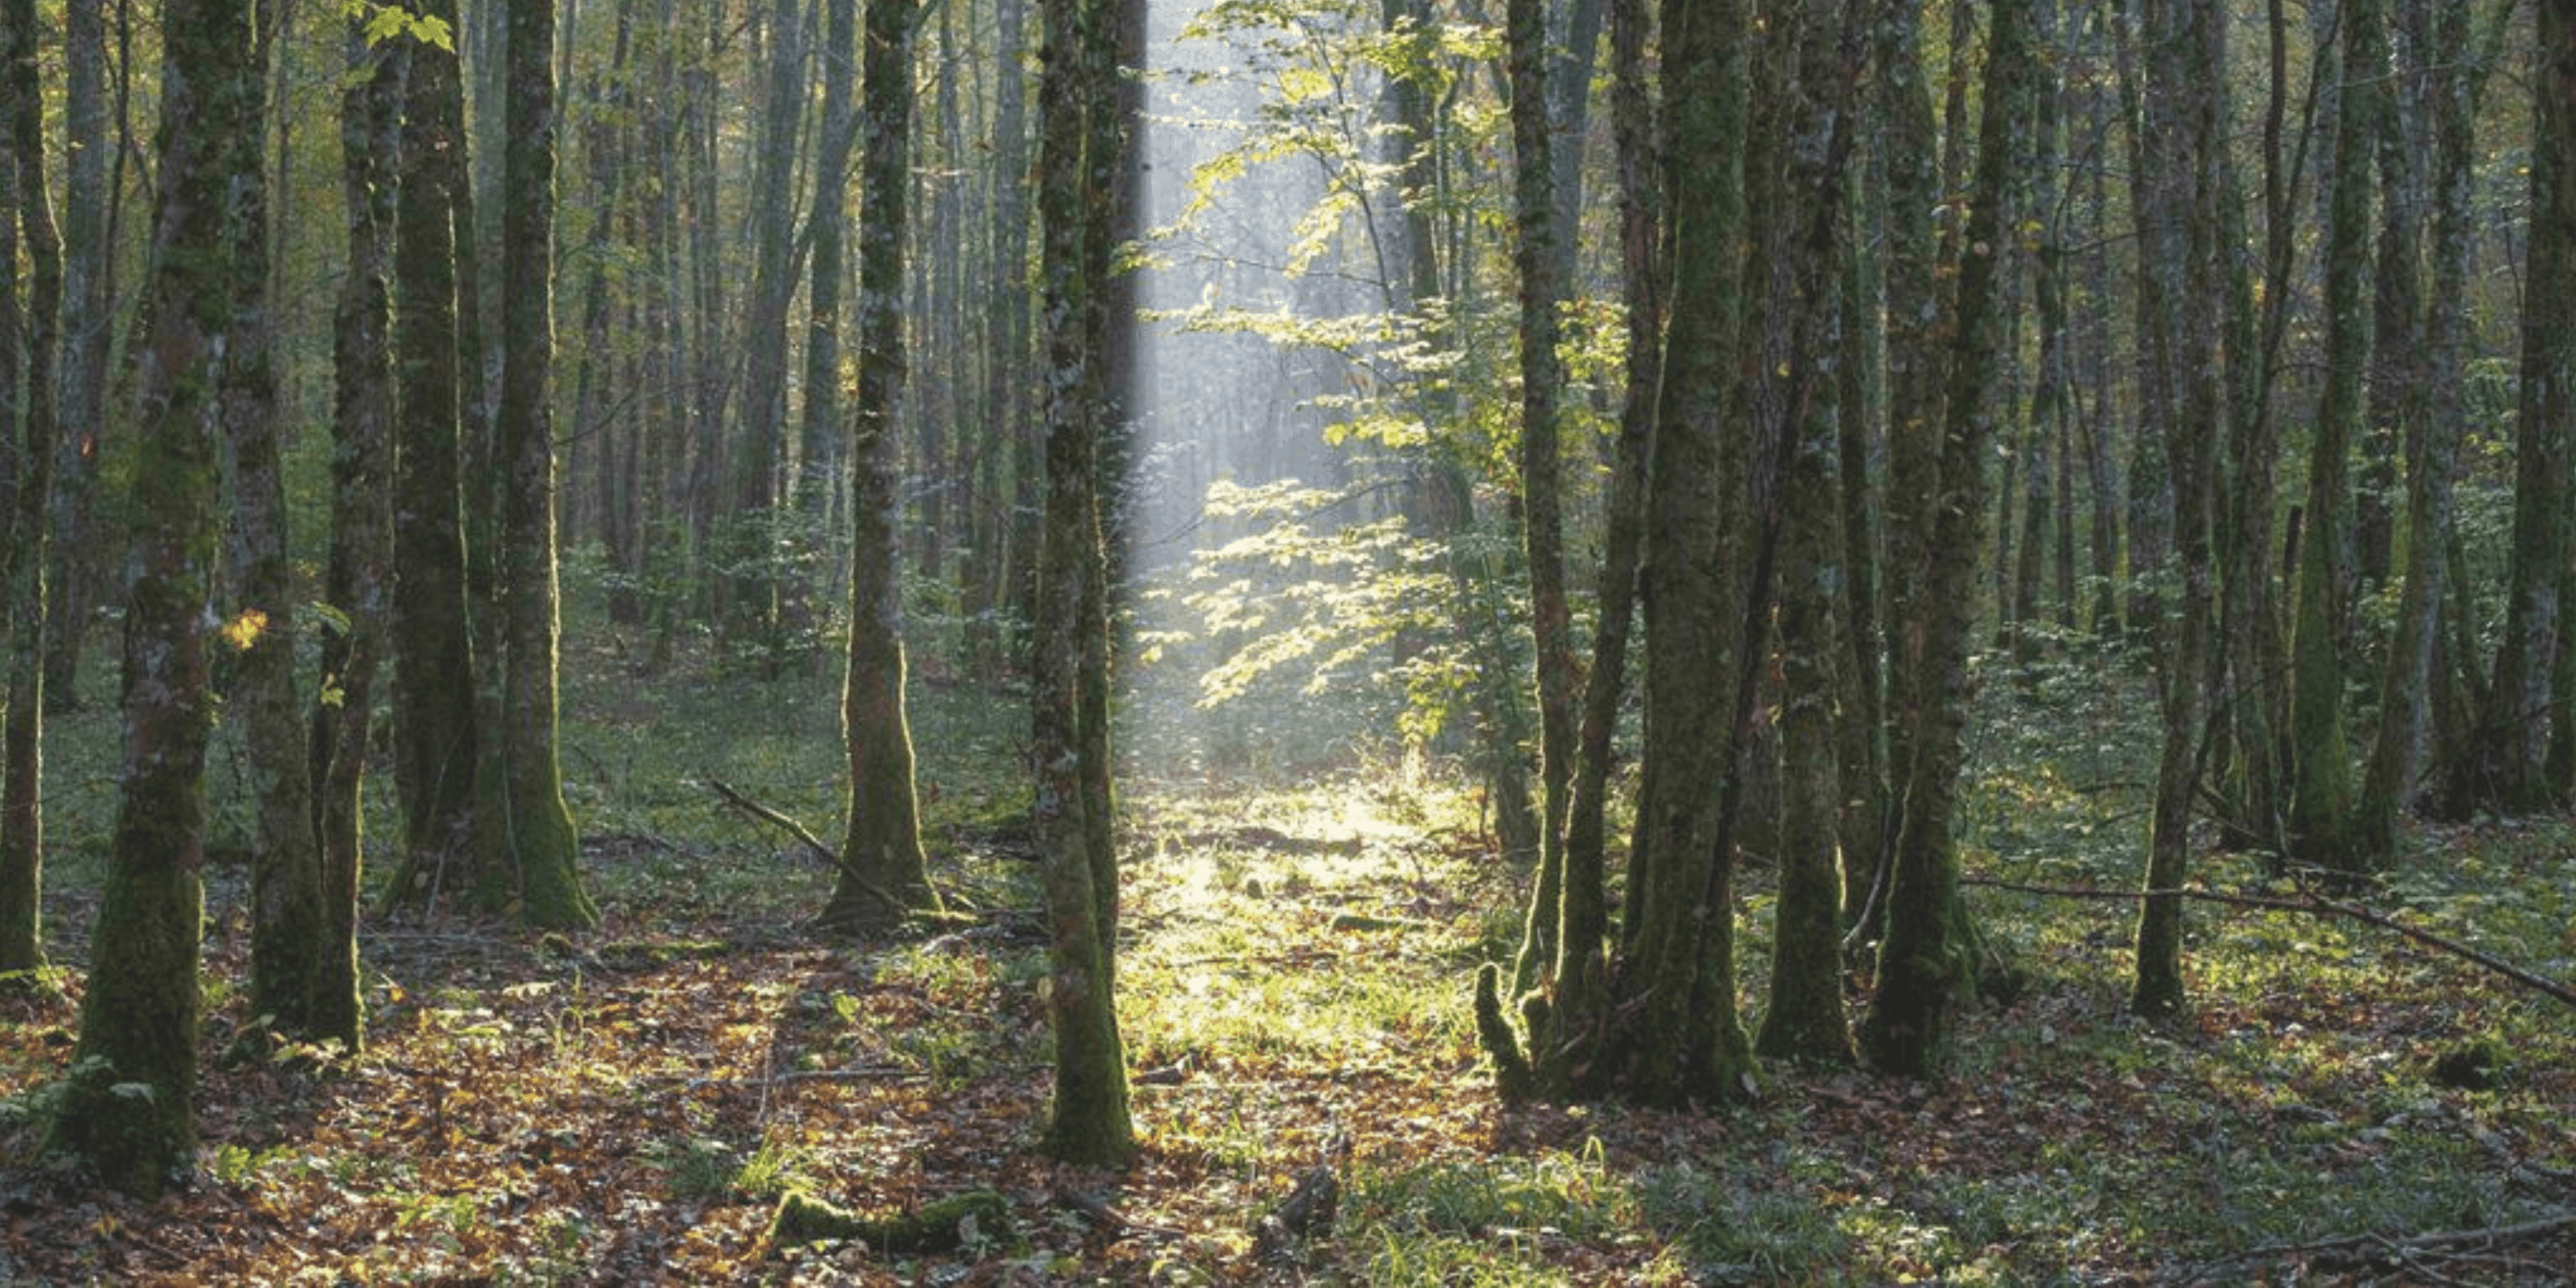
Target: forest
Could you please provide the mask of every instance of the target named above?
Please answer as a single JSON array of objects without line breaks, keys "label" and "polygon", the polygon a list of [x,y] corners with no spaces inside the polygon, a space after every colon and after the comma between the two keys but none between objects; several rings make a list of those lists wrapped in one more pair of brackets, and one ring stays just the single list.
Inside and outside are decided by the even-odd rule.
[{"label": "forest", "polygon": [[2576,0],[0,0],[0,1107],[0,1284],[2563,1284],[2576,1270]]}]

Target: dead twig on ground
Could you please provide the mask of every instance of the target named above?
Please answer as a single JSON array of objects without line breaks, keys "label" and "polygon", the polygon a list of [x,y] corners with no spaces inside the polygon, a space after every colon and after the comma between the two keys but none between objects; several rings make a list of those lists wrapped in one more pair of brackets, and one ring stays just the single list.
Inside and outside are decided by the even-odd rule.
[{"label": "dead twig on ground", "polygon": [[2532,971],[2465,944],[2366,907],[2309,893],[2297,898],[2235,894],[2197,888],[2184,888],[2150,891],[2050,886],[1991,878],[1964,877],[1961,884],[2052,897],[2133,901],[2166,896],[2199,902],[2254,909],[2295,912],[2327,918],[2340,917],[2389,930],[2415,942],[2472,963],[2576,1008],[2576,988]]}]

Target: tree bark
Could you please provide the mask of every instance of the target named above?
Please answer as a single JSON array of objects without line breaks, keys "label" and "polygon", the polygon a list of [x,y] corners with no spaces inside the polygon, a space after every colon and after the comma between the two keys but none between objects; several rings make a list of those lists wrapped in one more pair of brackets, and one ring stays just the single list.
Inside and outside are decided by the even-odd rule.
[{"label": "tree bark", "polygon": [[2470,776],[2460,796],[2506,813],[2526,813],[2549,805],[2562,785],[2549,783],[2545,772],[2553,709],[2552,672],[2566,614],[2561,585],[2576,524],[2570,500],[2570,440],[2576,433],[2576,283],[2576,113],[2576,0],[2541,0],[2538,7],[2534,121],[2530,168],[2531,223],[2525,249],[2521,359],[2509,599],[2500,647],[2476,732],[2477,750],[2464,766]]},{"label": "tree bark", "polygon": [[391,495],[395,379],[391,357],[389,274],[400,129],[401,51],[367,41],[362,20],[351,19],[349,77],[343,88],[340,122],[349,255],[335,314],[332,536],[324,598],[341,617],[336,631],[326,634],[311,746],[326,934],[317,963],[309,1028],[315,1040],[335,1040],[354,1053],[364,1040],[355,937],[364,843],[362,794],[377,673],[383,657],[393,569]]},{"label": "tree bark", "polygon": [[0,663],[0,974],[41,969],[42,761],[49,603],[48,575],[57,455],[70,427],[56,393],[65,303],[63,242],[55,225],[46,174],[42,87],[37,64],[37,19],[33,0],[5,0],[0,15],[0,194],[0,220],[14,236],[0,236],[0,259],[13,265],[21,247],[28,262],[25,299],[0,300],[10,324],[0,328],[0,345],[11,350],[0,366],[0,531],[8,534],[8,550],[0,556],[0,633],[5,633],[7,656]]},{"label": "tree bark", "polygon": [[2215,604],[2212,541],[2216,444],[2224,439],[2229,405],[2220,338],[2223,308],[2217,143],[2223,114],[2224,23],[2218,0],[2150,0],[2143,27],[2152,54],[2141,151],[2159,219],[2181,222],[2182,228],[2141,228],[2141,243],[2164,253],[2141,256],[2141,285],[2154,298],[2150,341],[2165,352],[2159,366],[2184,381],[2162,439],[2172,493],[2172,535],[2180,589],[2173,618],[2166,619],[2160,643],[2163,729],[2136,952],[2131,1008],[2143,1014],[2173,1014],[2185,1004],[2180,965],[2182,901],[2164,892],[2180,888],[2188,868],[2190,822],[2200,777]]},{"label": "tree bark", "polygon": [[506,829],[519,921],[536,928],[585,927],[598,921],[598,912],[579,880],[579,840],[563,792],[559,744],[559,604],[554,437],[551,407],[554,184],[556,133],[553,0],[512,0],[509,4],[507,138],[503,186],[503,369],[495,454],[504,475],[500,568],[505,657],[503,713]]},{"label": "tree bark", "polygon": [[[237,657],[228,708],[241,713],[256,793],[257,839],[252,864],[250,1008],[283,1037],[307,1038],[325,928],[320,855],[305,731],[307,712],[296,683],[298,589],[291,559],[271,315],[268,197],[264,172],[257,166],[230,176],[225,208],[233,311],[218,385],[233,501],[230,587],[239,601],[224,617],[223,639]],[[245,81],[256,97],[248,107],[255,121],[265,122],[264,72]]]},{"label": "tree bark", "polygon": [[[425,910],[453,900],[499,905],[497,867],[475,850],[475,778],[478,760],[473,643],[466,577],[458,274],[454,187],[465,181],[460,74],[455,52],[404,35],[407,67],[394,247],[397,408],[393,516],[396,562],[389,633],[398,642],[393,695],[397,779],[406,823],[402,855],[387,902]],[[454,0],[430,0],[422,15],[455,23]]]},{"label": "tree bark", "polygon": [[1114,923],[1102,910],[1114,907],[1114,856],[1096,854],[1088,756],[1100,749],[1083,734],[1087,649],[1106,650],[1106,619],[1091,599],[1103,564],[1098,471],[1102,430],[1091,328],[1087,239],[1106,236],[1103,210],[1089,201],[1092,174],[1111,161],[1091,154],[1100,139],[1088,126],[1086,104],[1113,93],[1114,13],[1122,0],[1044,0],[1040,206],[1047,359],[1045,396],[1046,496],[1038,573],[1032,681],[1037,796],[1032,815],[1041,843],[1052,969],[1048,999],[1055,1039],[1054,1096],[1042,1148],[1062,1161],[1101,1166],[1123,1165],[1136,1148],[1113,992]]},{"label": "tree bark", "polygon": [[863,33],[861,202],[868,216],[859,229],[858,380],[850,444],[853,541],[850,617],[843,716],[850,775],[847,839],[843,851],[849,877],[840,882],[819,920],[838,929],[883,926],[900,914],[865,888],[887,891],[908,908],[936,908],[920,837],[913,754],[904,693],[906,665],[900,588],[901,497],[897,474],[900,434],[896,407],[905,367],[903,337],[904,239],[909,193],[913,6],[900,0],[871,0]]},{"label": "tree bark", "polygon": [[164,9],[161,149],[153,242],[152,326],[140,355],[142,433],[132,496],[138,530],[126,595],[123,775],[87,986],[65,1094],[47,1134],[45,1154],[83,1159],[109,1186],[148,1200],[194,1161],[199,1001],[197,966],[205,818],[203,775],[212,714],[208,678],[209,597],[220,559],[218,528],[221,370],[236,314],[226,196],[229,184],[259,174],[259,85],[249,8],[239,0],[169,0]]},{"label": "tree bark", "polygon": [[1555,961],[1566,822],[1575,746],[1579,666],[1574,653],[1566,568],[1560,402],[1565,376],[1559,346],[1560,258],[1546,79],[1545,17],[1543,0],[1510,0],[1506,24],[1513,143],[1514,261],[1518,285],[1521,516],[1538,699],[1541,803],[1539,867],[1515,975],[1516,987],[1527,988]]},{"label": "tree bark", "polygon": [[2369,266],[2370,207],[2375,178],[2372,164],[2384,109],[2385,33],[2379,0],[2343,0],[2339,21],[2345,78],[2340,90],[2325,267],[2325,383],[2311,443],[2306,524],[2302,539],[2293,640],[2292,741],[2296,754],[2288,836],[2292,861],[2330,871],[2348,872],[2354,851],[2349,836],[2354,810],[2351,758],[2342,716],[2344,602],[2350,575],[2350,455],[2361,421],[2371,334],[2363,276]]},{"label": "tree bark", "polygon": [[1878,1068],[1912,1076],[1926,1073],[1942,1044],[1949,1009],[1961,989],[1974,983],[1976,944],[1957,890],[1959,862],[1953,828],[1970,695],[1967,659],[1974,613],[1975,552],[1981,549],[1987,490],[1985,462],[1994,438],[2004,321],[1997,303],[2012,224],[2009,205],[2037,76],[2029,41],[2032,0],[2002,0],[1994,6],[1988,38],[1975,181],[1959,262],[1941,440],[1937,507],[1928,544],[1919,672],[1911,687],[1921,722],[1911,738],[1904,815],[1891,870],[1888,928],[1879,953],[1878,984],[1862,1029],[1863,1052]]}]

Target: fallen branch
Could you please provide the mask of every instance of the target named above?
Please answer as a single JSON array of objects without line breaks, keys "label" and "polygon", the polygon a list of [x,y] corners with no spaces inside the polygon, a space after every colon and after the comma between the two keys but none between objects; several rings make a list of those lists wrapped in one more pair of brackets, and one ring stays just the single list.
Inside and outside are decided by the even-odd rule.
[{"label": "fallen branch", "polygon": [[710,789],[726,804],[788,833],[810,853],[838,871],[843,878],[890,909],[898,919],[910,916],[913,910],[892,894],[870,880],[838,851],[825,844],[796,819],[753,799],[710,774],[704,778]]},{"label": "fallen branch", "polygon": [[2430,1232],[2393,1237],[2375,1232],[2322,1240],[2296,1241],[2262,1245],[2197,1268],[2181,1282],[2187,1285],[2235,1275],[2250,1267],[2290,1257],[2324,1260],[2332,1264],[2389,1260],[2416,1266],[2420,1258],[2454,1258],[2537,1241],[2576,1230],[2576,1212],[2506,1226]]},{"label": "fallen branch", "polygon": [[2367,908],[2310,894],[2300,898],[2246,895],[2192,888],[2140,891],[2038,885],[1991,878],[1963,877],[1961,884],[2053,897],[2138,901],[2151,897],[2177,897],[2185,900],[2254,909],[2295,912],[2322,917],[2342,917],[2392,931],[2408,939],[2472,963],[2576,1008],[2576,988],[2519,966],[2471,946]]}]

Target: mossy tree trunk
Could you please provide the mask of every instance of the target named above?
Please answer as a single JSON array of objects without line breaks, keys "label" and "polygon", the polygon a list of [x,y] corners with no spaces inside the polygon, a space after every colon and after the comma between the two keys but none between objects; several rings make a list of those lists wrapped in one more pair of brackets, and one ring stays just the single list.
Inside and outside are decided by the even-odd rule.
[{"label": "mossy tree trunk", "polygon": [[2350,567],[2350,456],[2363,413],[2364,377],[2372,342],[2367,287],[2375,151],[2384,113],[2387,46],[2379,0],[2343,0],[2338,21],[2345,75],[2339,92],[2324,268],[2325,376],[2318,416],[2311,438],[2306,528],[2302,537],[2293,635],[2292,742],[2295,752],[2288,835],[2291,860],[2328,871],[2349,872],[2355,854],[2349,835],[2355,812],[2351,757],[2343,722],[2341,640]]},{"label": "mossy tree trunk", "polygon": [[2421,0],[2402,9],[2412,33],[2411,45],[2427,78],[2427,116],[2433,138],[2428,316],[2424,328],[2422,422],[2408,454],[2405,559],[2396,626],[2383,679],[2378,723],[2354,828],[2355,867],[2380,870],[2396,858],[2398,820],[2413,801],[2432,704],[2443,603],[2448,593],[2446,536],[2452,532],[2453,488],[2465,424],[2462,362],[2468,334],[2467,289],[2473,258],[2472,204],[2479,77],[2471,71],[2470,8]]},{"label": "mossy tree trunk", "polygon": [[[1743,260],[1738,241],[1746,218],[1740,165],[1747,97],[1742,5],[1717,2],[1667,6],[1664,16],[1665,165],[1673,263],[1646,561],[1645,780],[1630,875],[1635,922],[1628,927],[1599,1050],[1580,1053],[1586,1078],[1643,1104],[1737,1098],[1752,1075],[1752,1054],[1737,1010],[1732,917],[1708,913],[1733,907],[1723,786],[1732,775],[1741,722],[1738,676],[1753,618],[1744,600],[1746,444],[1731,440]],[[1577,1036],[1548,1034],[1540,1023],[1541,1050],[1569,1047]]]},{"label": "mossy tree trunk", "polygon": [[521,920],[531,927],[568,928],[594,925],[599,914],[579,880],[579,840],[564,796],[559,747],[559,587],[556,542],[557,481],[551,408],[554,179],[558,123],[554,78],[554,0],[510,0],[508,20],[506,134],[503,189],[503,367],[495,453],[504,480],[500,566],[505,657],[503,721],[508,849]]},{"label": "mossy tree trunk", "polygon": [[[403,852],[387,897],[395,905],[425,910],[459,903],[497,905],[511,897],[499,863],[478,852],[475,813],[478,748],[472,619],[468,604],[463,491],[456,187],[465,182],[461,79],[455,52],[401,35],[407,64],[394,241],[396,392],[393,523],[396,564],[389,633],[397,643],[392,697],[397,778],[404,819]],[[455,0],[427,0],[422,16],[456,23]]]},{"label": "mossy tree trunk", "polygon": [[[288,516],[268,300],[270,227],[264,169],[255,165],[232,178],[225,206],[233,309],[219,387],[233,505],[229,587],[238,601],[221,615],[225,651],[235,654],[233,689],[226,706],[241,719],[256,795],[256,846],[252,860],[250,1007],[253,1015],[284,1037],[307,1038],[325,925],[304,705],[296,682],[298,586],[289,550]],[[254,76],[250,119],[265,120],[264,76]]]},{"label": "mossy tree trunk", "polygon": [[1918,1077],[1928,1071],[1941,1045],[1949,1012],[1959,992],[1975,980],[1974,938],[1958,888],[1959,864],[1953,827],[1971,692],[1967,664],[1988,487],[1985,471],[1999,413],[2004,338],[2001,269],[2013,228],[2008,205],[2016,184],[2020,142],[2035,93],[2036,71],[2029,39],[2032,0],[2001,0],[1992,7],[1973,191],[1959,260],[1931,529],[1923,546],[1917,672],[1908,686],[1914,730],[1908,735],[1904,814],[1891,862],[1886,937],[1881,941],[1877,983],[1862,1030],[1863,1053],[1882,1070]]},{"label": "mossy tree trunk", "polygon": [[1046,496],[1039,556],[1032,660],[1033,738],[1037,787],[1033,816],[1040,840],[1052,964],[1048,1000],[1054,1036],[1054,1094],[1043,1148],[1063,1161],[1095,1165],[1122,1164],[1135,1150],[1124,1058],[1113,994],[1114,921],[1102,909],[1116,907],[1114,856],[1093,853],[1097,832],[1084,756],[1095,747],[1082,730],[1086,649],[1106,650],[1106,618],[1092,601],[1095,580],[1104,576],[1099,491],[1102,383],[1090,325],[1087,238],[1107,236],[1104,210],[1091,202],[1090,177],[1104,161],[1090,153],[1104,142],[1089,127],[1085,105],[1112,92],[1115,0],[1046,0],[1039,195],[1046,336]]},{"label": "mossy tree trunk", "polygon": [[2543,0],[2538,5],[2534,124],[2530,167],[2531,225],[2525,248],[2522,344],[2508,607],[2492,678],[2476,731],[2476,748],[2462,764],[2468,775],[2461,796],[2507,813],[2531,812],[2548,806],[2566,785],[2551,783],[2545,773],[2554,699],[2552,673],[2567,610],[2562,594],[2576,514],[2570,498],[2570,441],[2576,434],[2576,262],[2576,113],[2576,2]]},{"label": "mossy tree trunk", "polygon": [[1884,518],[1885,611],[1887,620],[1885,729],[1888,788],[1870,847],[1875,867],[1855,918],[1861,941],[1877,939],[1886,906],[1885,880],[1894,856],[1923,698],[1919,693],[1929,546],[1937,518],[1943,358],[1948,316],[1943,308],[1938,235],[1933,222],[1943,188],[1930,89],[1921,54],[1920,0],[1891,0],[1880,7],[1872,37],[1878,115],[1884,124],[1887,165],[1886,305],[1888,503]]},{"label": "mossy tree trunk", "polygon": [[[47,575],[51,551],[55,464],[68,424],[56,393],[64,309],[64,256],[46,178],[42,85],[38,69],[38,22],[33,0],[8,0],[0,6],[0,260],[11,279],[0,299],[0,458],[0,532],[7,540],[0,558],[0,636],[7,653],[0,661],[0,978],[44,967],[41,929],[41,776],[50,590]],[[18,255],[23,248],[28,267],[23,300],[18,296]]]},{"label": "mossy tree trunk", "polygon": [[891,924],[911,909],[935,906],[920,835],[914,757],[906,707],[899,554],[902,501],[897,474],[901,444],[896,409],[905,359],[903,340],[904,239],[909,185],[913,6],[900,0],[873,0],[866,10],[861,63],[861,203],[868,216],[859,229],[859,292],[856,302],[858,377],[850,446],[853,547],[843,718],[850,777],[843,874],[819,920],[829,928],[866,928]]},{"label": "mossy tree trunk", "polygon": [[394,221],[393,181],[399,136],[401,56],[396,48],[367,41],[361,20],[352,18],[340,120],[349,259],[335,310],[332,534],[324,597],[341,618],[324,640],[320,702],[315,706],[311,748],[321,860],[322,903],[328,932],[317,963],[309,1030],[318,1041],[336,1039],[353,1052],[364,1039],[355,945],[364,838],[362,796],[376,678],[382,657],[392,575],[391,506],[393,395],[388,277]]},{"label": "mossy tree trunk", "polygon": [[1563,1032],[1596,1030],[1608,996],[1606,863],[1609,791],[1646,535],[1645,509],[1661,361],[1665,289],[1659,271],[1660,190],[1654,179],[1656,123],[1643,55],[1651,23],[1646,0],[1611,0],[1612,117],[1617,163],[1622,290],[1627,312],[1626,376],[1604,521],[1606,526],[1591,663],[1586,672],[1560,882],[1554,978],[1556,1023]]},{"label": "mossy tree trunk", "polygon": [[83,1160],[109,1185],[139,1197],[157,1197],[173,1174],[194,1165],[199,995],[197,974],[205,813],[203,774],[212,714],[208,678],[209,596],[218,571],[220,376],[236,315],[226,216],[228,186],[260,175],[260,85],[249,5],[240,0],[170,0],[163,9],[164,61],[149,330],[141,351],[141,433],[131,494],[137,528],[126,596],[122,787],[67,1093],[47,1135],[46,1154]]},{"label": "mossy tree trunk", "polygon": [[1762,362],[1756,413],[1780,421],[1782,467],[1779,496],[1777,651],[1782,675],[1779,880],[1769,1004],[1755,1044],[1760,1054],[1848,1064],[1854,1059],[1842,995],[1840,840],[1843,800],[1837,709],[1845,663],[1841,596],[1849,558],[1841,499],[1843,442],[1837,361],[1844,353],[1843,277],[1850,252],[1844,203],[1855,128],[1865,14],[1859,3],[1801,0],[1774,7],[1768,20],[1780,48],[1770,57],[1780,129],[1769,212],[1754,218],[1766,273]]},{"label": "mossy tree trunk", "polygon": [[1566,373],[1559,351],[1560,238],[1569,234],[1558,227],[1547,77],[1546,17],[1544,0],[1509,0],[1505,25],[1513,155],[1514,267],[1518,285],[1521,521],[1536,679],[1540,766],[1539,869],[1514,979],[1524,989],[1555,964],[1564,845],[1575,745],[1579,670],[1573,644],[1564,537],[1564,476],[1560,405]]}]

